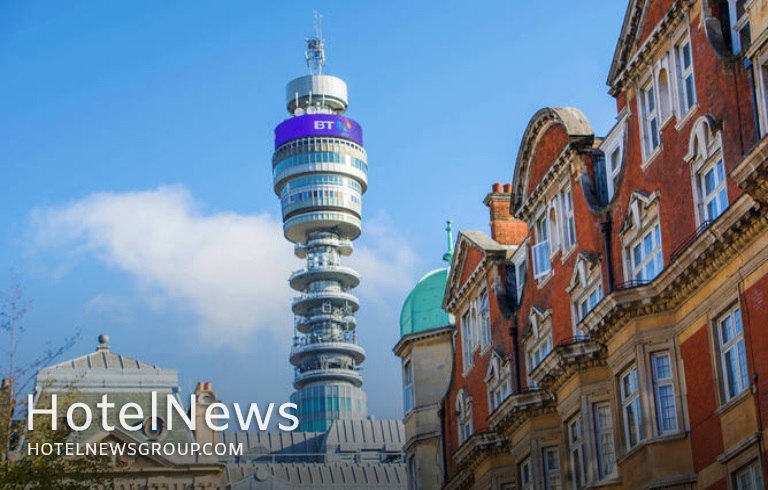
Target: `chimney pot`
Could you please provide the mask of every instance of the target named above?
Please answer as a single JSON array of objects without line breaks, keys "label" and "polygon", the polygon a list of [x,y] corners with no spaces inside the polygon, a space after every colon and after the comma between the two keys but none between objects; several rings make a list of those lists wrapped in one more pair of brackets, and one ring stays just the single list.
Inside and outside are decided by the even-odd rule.
[{"label": "chimney pot", "polygon": [[503,192],[506,194],[511,194],[512,186],[511,184],[504,184],[503,188]]},{"label": "chimney pot", "polygon": [[492,192],[495,193],[501,193],[503,188],[501,183],[494,183],[492,187]]},{"label": "chimney pot", "polygon": [[203,390],[203,384],[202,382],[198,382],[194,392],[197,393]]},{"label": "chimney pot", "polygon": [[211,382],[205,382],[204,386],[204,390],[209,391],[211,390]]}]

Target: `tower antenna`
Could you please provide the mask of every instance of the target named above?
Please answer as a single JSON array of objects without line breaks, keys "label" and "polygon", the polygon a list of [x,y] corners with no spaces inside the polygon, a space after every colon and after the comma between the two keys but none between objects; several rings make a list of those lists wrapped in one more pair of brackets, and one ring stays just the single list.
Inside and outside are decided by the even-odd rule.
[{"label": "tower antenna", "polygon": [[322,36],[322,28],[321,24],[322,20],[322,15],[315,11],[314,16],[315,38],[306,38],[307,48],[305,56],[310,75],[322,75],[322,67],[325,61],[324,44]]}]

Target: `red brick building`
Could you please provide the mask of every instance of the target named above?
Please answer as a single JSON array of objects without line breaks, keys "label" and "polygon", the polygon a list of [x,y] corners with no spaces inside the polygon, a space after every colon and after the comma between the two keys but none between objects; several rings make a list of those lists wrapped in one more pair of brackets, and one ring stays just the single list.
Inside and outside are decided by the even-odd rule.
[{"label": "red brick building", "polygon": [[[453,380],[443,404],[446,488],[550,489],[587,488],[763,489],[768,481],[764,421],[768,421],[768,221],[768,0],[631,0],[608,76],[609,93],[617,100],[617,123],[605,137],[596,137],[587,117],[575,108],[543,108],[530,119],[518,153],[511,188],[498,189],[485,200],[492,210],[492,238],[475,231],[460,234],[443,306],[457,317]],[[509,199],[508,213],[501,214],[495,204]]]}]

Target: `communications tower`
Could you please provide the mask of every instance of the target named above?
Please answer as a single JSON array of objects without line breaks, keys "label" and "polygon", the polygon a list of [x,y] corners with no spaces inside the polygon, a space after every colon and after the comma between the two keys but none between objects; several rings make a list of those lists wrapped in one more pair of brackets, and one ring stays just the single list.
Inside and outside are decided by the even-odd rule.
[{"label": "communications tower", "polygon": [[342,265],[341,257],[352,254],[354,241],[361,233],[361,199],[367,187],[367,161],[362,139],[362,128],[357,122],[343,115],[348,107],[346,84],[342,79],[321,73],[326,56],[317,16],[315,37],[307,40],[306,59],[310,74],[293,80],[287,84],[287,109],[291,116],[275,128],[275,150],[272,161],[275,193],[281,198],[284,235],[294,246],[296,256],[306,260],[306,266],[290,275],[290,286],[301,294],[293,300],[292,309],[295,316],[295,333],[289,361],[295,367],[294,392],[290,400],[298,405],[299,429],[305,431],[326,431],[333,421],[343,419],[364,419],[367,415],[367,397],[361,387],[362,377],[359,366],[365,358],[365,351],[357,342],[355,313],[359,307],[358,299],[350,292],[359,284],[359,275],[354,269]]}]

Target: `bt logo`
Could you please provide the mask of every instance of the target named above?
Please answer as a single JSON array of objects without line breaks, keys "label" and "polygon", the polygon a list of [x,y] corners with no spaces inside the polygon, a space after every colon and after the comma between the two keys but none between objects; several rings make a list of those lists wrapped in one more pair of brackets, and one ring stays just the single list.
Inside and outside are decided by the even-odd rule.
[{"label": "bt logo", "polygon": [[321,130],[326,129],[330,130],[333,129],[334,121],[328,121],[316,120],[318,121],[314,121],[314,129]]}]

